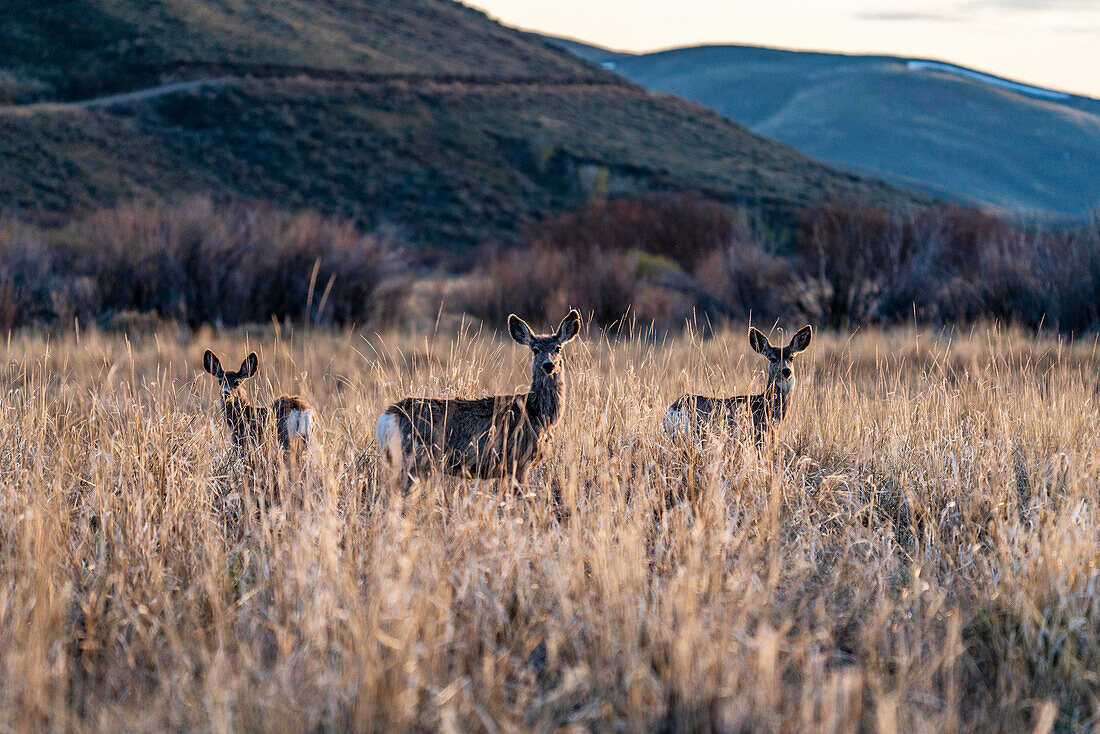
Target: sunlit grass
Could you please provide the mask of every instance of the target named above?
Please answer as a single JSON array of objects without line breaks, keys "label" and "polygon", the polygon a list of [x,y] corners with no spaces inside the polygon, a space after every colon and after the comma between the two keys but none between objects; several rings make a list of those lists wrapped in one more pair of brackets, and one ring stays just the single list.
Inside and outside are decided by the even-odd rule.
[{"label": "sunlit grass", "polygon": [[[438,479],[403,497],[383,486],[373,445],[374,420],[386,404],[407,394],[471,395],[525,388],[530,357],[498,331],[374,336],[330,332],[194,334],[166,329],[149,337],[13,334],[6,345],[0,413],[0,719],[10,729],[370,730],[549,731],[570,725],[597,730],[977,730],[1088,729],[1100,712],[1100,418],[1096,342],[1066,342],[993,328],[950,336],[927,330],[822,334],[795,366],[800,381],[788,419],[763,447],[712,435],[698,445],[670,444],[658,427],[664,408],[684,390],[727,395],[761,388],[760,361],[739,328],[711,340],[590,337],[567,348],[567,406],[546,460],[521,494],[488,481]],[[259,350],[260,374],[247,388],[256,400],[299,391],[319,410],[320,439],[302,471],[234,456],[201,355],[210,346],[231,363]]]}]

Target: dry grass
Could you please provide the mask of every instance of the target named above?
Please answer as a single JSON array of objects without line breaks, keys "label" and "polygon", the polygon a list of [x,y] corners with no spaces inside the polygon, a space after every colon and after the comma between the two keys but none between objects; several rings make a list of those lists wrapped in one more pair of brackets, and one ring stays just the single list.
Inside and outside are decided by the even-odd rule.
[{"label": "dry grass", "polygon": [[[436,730],[452,731],[823,730],[911,731],[1088,729],[1100,714],[1100,422],[1096,343],[1066,344],[993,329],[948,340],[905,330],[819,336],[800,366],[802,380],[793,413],[771,444],[760,448],[715,437],[702,447],[670,446],[655,427],[663,408],[686,388],[733,392],[760,382],[740,329],[706,342],[588,339],[568,357],[569,402],[550,454],[522,496],[486,482],[443,479],[403,498],[379,486],[372,435],[378,409],[406,393],[485,393],[524,384],[527,355],[495,334],[452,342],[451,335],[363,339],[351,333],[159,334],[130,341],[96,333],[64,337],[15,334],[7,345],[0,413],[0,719],[10,730]],[[251,394],[269,400],[275,388],[302,391],[321,410],[322,441],[303,473],[251,470],[230,455],[212,384],[198,364],[208,345],[232,359],[258,347],[262,369]]]}]

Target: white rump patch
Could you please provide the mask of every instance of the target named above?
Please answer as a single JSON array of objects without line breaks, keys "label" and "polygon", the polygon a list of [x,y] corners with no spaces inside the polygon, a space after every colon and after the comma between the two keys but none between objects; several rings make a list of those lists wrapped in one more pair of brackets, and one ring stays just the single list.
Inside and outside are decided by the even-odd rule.
[{"label": "white rump patch", "polygon": [[663,423],[666,434],[671,437],[686,433],[690,427],[690,417],[687,411],[681,410],[670,406],[665,416]]},{"label": "white rump patch", "polygon": [[402,462],[402,439],[398,417],[390,413],[383,413],[378,420],[376,428],[376,438],[379,452],[384,462],[392,466],[400,466]]},{"label": "white rump patch", "polygon": [[291,441],[296,438],[301,439],[304,443],[309,443],[313,427],[313,411],[308,410],[292,410],[287,414],[286,423],[287,436]]}]

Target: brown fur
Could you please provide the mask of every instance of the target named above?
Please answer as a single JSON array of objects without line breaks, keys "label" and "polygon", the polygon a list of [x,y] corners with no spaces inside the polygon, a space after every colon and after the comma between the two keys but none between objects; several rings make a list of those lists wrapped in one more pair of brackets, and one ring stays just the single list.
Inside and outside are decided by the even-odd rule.
[{"label": "brown fur", "polygon": [[751,417],[754,435],[758,438],[785,417],[795,381],[792,365],[793,358],[808,347],[812,339],[812,328],[807,325],[797,332],[786,347],[778,348],[772,345],[763,333],[752,327],[749,332],[750,346],[769,361],[767,384],[763,393],[720,398],[686,394],[677,399],[669,408],[666,418],[666,427],[673,432],[682,428],[693,428],[722,419],[732,425],[737,422],[746,409]]},{"label": "brown fur", "polygon": [[[242,382],[255,374],[258,368],[258,357],[254,352],[249,354],[237,372],[227,372],[223,370],[219,358],[208,349],[204,355],[203,364],[205,370],[216,377],[222,387],[222,403],[225,419],[237,447],[242,449],[262,445],[274,436],[283,451],[289,451],[293,439],[300,438],[308,444],[312,418],[312,407],[298,395],[278,397],[269,408],[252,404],[242,389]],[[293,424],[296,419],[310,422],[305,428]]]},{"label": "brown fur", "polygon": [[527,393],[472,399],[407,398],[388,407],[378,421],[378,446],[386,460],[399,466],[408,481],[440,470],[451,475],[486,477],[513,477],[520,483],[525,481],[530,470],[541,458],[549,434],[561,411],[564,390],[558,361],[562,346],[576,336],[580,328],[580,314],[573,309],[563,320],[554,335],[534,335],[526,323],[516,315],[509,316],[509,331],[515,341],[532,349],[532,387]]}]

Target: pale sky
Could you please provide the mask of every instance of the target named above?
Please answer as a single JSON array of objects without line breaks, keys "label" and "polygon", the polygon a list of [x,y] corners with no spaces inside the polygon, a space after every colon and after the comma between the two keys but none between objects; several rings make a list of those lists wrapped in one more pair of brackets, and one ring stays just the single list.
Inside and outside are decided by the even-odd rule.
[{"label": "pale sky", "polygon": [[1100,98],[1100,0],[832,0],[473,0],[469,3],[509,25],[590,42],[619,50],[644,51],[706,43],[733,43],[855,53],[880,53],[946,60],[1025,82]]}]

